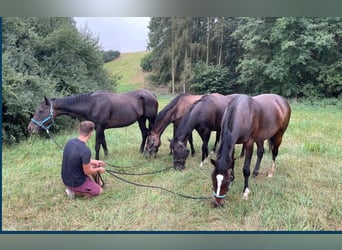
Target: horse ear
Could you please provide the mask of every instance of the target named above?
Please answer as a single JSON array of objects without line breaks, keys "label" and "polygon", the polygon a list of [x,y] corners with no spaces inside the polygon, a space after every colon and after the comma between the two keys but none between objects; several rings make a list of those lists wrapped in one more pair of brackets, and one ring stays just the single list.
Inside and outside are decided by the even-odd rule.
[{"label": "horse ear", "polygon": [[46,105],[50,105],[50,101],[49,100],[45,95],[44,98]]},{"label": "horse ear", "polygon": [[216,161],[212,159],[210,159],[211,163],[215,166],[214,167],[216,166]]}]

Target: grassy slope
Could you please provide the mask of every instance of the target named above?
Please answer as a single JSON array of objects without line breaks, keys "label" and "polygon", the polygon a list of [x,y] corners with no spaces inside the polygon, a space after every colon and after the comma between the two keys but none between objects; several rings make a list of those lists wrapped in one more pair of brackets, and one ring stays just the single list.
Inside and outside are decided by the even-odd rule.
[{"label": "grassy slope", "polygon": [[[2,190],[2,230],[9,230],[342,230],[342,216],[341,187],[342,166],[340,161],[342,112],[338,107],[321,107],[292,104],[292,117],[279,152],[275,177],[271,180],[265,177],[266,169],[271,163],[271,155],[266,153],[261,164],[260,175],[250,181],[251,196],[248,201],[242,201],[243,178],[241,168],[244,160],[238,159],[236,163],[236,180],[226,199],[226,205],[220,209],[213,209],[211,200],[194,200],[181,198],[157,189],[137,187],[120,181],[109,175],[103,175],[107,184],[103,195],[92,200],[79,198],[73,201],[66,198],[60,178],[60,167],[62,153],[51,140],[40,137],[34,137],[14,147],[3,147]],[[124,170],[128,172],[147,172],[165,168],[172,165],[172,158],[169,154],[167,138],[172,138],[172,127],[168,127],[162,137],[162,145],[156,158],[148,160],[138,153],[141,136],[137,124],[124,128],[106,130],[106,137],[109,149],[109,156],[104,161],[121,166],[134,166]],[[201,140],[195,132],[194,141],[197,154],[186,162],[187,168],[181,172],[172,170],[154,175],[138,176],[121,176],[131,181],[161,186],[186,195],[206,196],[211,194],[210,174],[213,166],[199,167]],[[133,55],[143,56],[144,53],[123,54],[121,58],[105,66],[124,75],[118,87],[119,92],[130,90],[141,86],[142,78],[135,74],[138,60]],[[77,135],[76,128],[74,133],[66,132],[55,136],[56,141],[63,145],[68,139]],[[171,97],[159,96],[160,109],[170,101]],[[94,153],[95,137],[89,141],[89,146]],[[213,145],[213,137],[209,146]]]},{"label": "grassy slope", "polygon": [[146,88],[147,86],[144,78],[145,76],[140,66],[140,62],[143,56],[149,52],[133,52],[131,53],[127,53],[121,54],[120,58],[118,58],[113,61],[106,64],[105,68],[114,74],[118,74],[122,77],[119,82],[117,89],[119,93],[134,90],[140,88]]}]

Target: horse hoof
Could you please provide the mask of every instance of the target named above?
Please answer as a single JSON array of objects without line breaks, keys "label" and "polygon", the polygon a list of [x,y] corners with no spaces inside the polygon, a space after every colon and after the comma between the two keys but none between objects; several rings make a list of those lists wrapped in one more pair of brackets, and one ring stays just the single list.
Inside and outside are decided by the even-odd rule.
[{"label": "horse hoof", "polygon": [[243,199],[244,200],[248,200],[248,198],[250,191],[247,187],[245,191],[243,194],[242,200]]},{"label": "horse hoof", "polygon": [[273,173],[268,173],[267,177],[269,178],[273,178]]}]

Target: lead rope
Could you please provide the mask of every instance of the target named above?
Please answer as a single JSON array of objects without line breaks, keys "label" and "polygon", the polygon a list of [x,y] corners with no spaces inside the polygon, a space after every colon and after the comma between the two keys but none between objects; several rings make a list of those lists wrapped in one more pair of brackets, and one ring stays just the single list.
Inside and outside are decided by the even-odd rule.
[{"label": "lead rope", "polygon": [[[116,174],[129,175],[138,175],[136,176],[143,175],[149,175],[158,173],[166,171],[174,167],[167,167],[165,168],[160,170],[152,171],[154,172],[137,173],[132,173],[117,171],[112,170],[110,171]],[[131,168],[134,166],[126,167],[122,167],[110,164],[110,163],[104,161],[105,164],[113,168],[120,169],[127,168]]]},{"label": "lead rope", "polygon": [[115,172],[110,170],[106,170],[106,172],[107,172],[114,177],[122,181],[123,182],[134,185],[140,187],[152,188],[159,189],[184,198],[193,199],[208,199],[212,198],[212,196],[202,197],[198,197],[186,195],[179,193],[177,193],[173,191],[160,186],[148,185],[134,182],[130,181],[127,180],[115,174]]}]

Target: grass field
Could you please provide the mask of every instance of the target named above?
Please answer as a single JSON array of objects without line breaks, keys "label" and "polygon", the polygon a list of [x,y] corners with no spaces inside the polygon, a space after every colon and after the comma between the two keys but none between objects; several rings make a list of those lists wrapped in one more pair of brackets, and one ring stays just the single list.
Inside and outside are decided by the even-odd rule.
[{"label": "grass field", "polygon": [[[242,172],[243,159],[237,159],[235,170],[236,180],[227,196],[224,208],[214,208],[212,198],[201,200],[183,198],[159,189],[139,187],[123,182],[106,173],[103,177],[106,183],[104,194],[93,199],[78,198],[72,201],[66,197],[60,176],[62,152],[46,135],[31,137],[26,141],[11,147],[3,145],[2,150],[2,230],[7,231],[59,231],[64,230],[137,231],[181,231],[186,230],[215,231],[226,230],[230,231],[271,230],[277,231],[342,230],[342,168],[341,157],[342,141],[341,137],[342,123],[341,105],[330,105],[322,100],[319,105],[311,103],[305,104],[292,103],[292,117],[279,152],[275,176],[272,180],[266,177],[266,169],[271,165],[271,155],[267,152],[262,160],[259,177],[250,180],[251,195],[248,201],[242,200],[243,177]],[[151,172],[172,166],[172,158],[169,154],[168,138],[172,139],[172,126],[168,127],[162,137],[162,145],[156,158],[148,160],[138,153],[141,138],[137,123],[129,127],[106,130],[106,137],[110,155],[104,159],[102,149],[100,157],[108,163],[127,168],[114,170],[135,173]],[[181,194],[195,196],[212,196],[210,174],[212,170],[211,164],[199,168],[201,139],[194,132],[194,141],[197,154],[187,160],[186,169],[181,172],[173,169],[152,175],[135,176],[119,175],[127,180],[143,184],[160,186]],[[124,54],[118,59],[105,65],[109,71],[123,75],[117,89],[121,92],[146,87],[143,75],[139,67],[140,59],[146,52]],[[51,130],[58,144],[64,145],[68,139],[77,136],[77,124],[73,124],[69,130],[56,135],[52,126]],[[158,95],[159,111],[171,100],[171,96]],[[94,154],[95,137],[88,144]],[[213,146],[214,135],[208,146]],[[237,146],[237,154],[241,146]]]},{"label": "grass field", "polygon": [[[341,137],[342,111],[336,106],[314,106],[293,103],[291,120],[279,152],[275,177],[272,179],[266,178],[266,169],[271,165],[271,155],[267,151],[262,162],[259,177],[250,180],[251,195],[248,201],[242,200],[243,177],[242,168],[243,160],[239,159],[236,164],[236,179],[223,208],[214,208],[212,199],[201,200],[187,199],[157,189],[138,187],[121,181],[108,174],[103,175],[106,182],[105,192],[102,196],[92,199],[78,198],[72,201],[66,197],[60,177],[60,171],[62,152],[51,140],[43,136],[31,138],[24,142],[12,147],[3,146],[2,187],[2,230],[102,230],[125,231],[146,230],[150,231],[187,230],[226,230],[230,231],[251,230],[342,230],[342,170],[341,155],[342,141]],[[162,135],[162,146],[156,158],[148,160],[138,153],[140,141],[140,133],[136,124],[126,128],[105,130],[109,150],[108,163],[128,167],[124,171],[138,173],[155,171],[172,165],[172,158],[169,154],[167,138],[171,138],[172,134],[171,126]],[[119,175],[133,182],[160,186],[178,193],[195,196],[211,196],[211,175],[212,165],[199,167],[201,142],[196,133],[195,139],[196,156],[187,160],[185,171],[171,170],[153,175],[137,176]],[[73,130],[54,136],[57,142],[63,145],[68,139],[77,135],[75,126]],[[160,109],[170,101],[170,97],[159,97]],[[94,137],[88,144],[94,154]],[[209,144],[212,147],[214,136]]]}]

